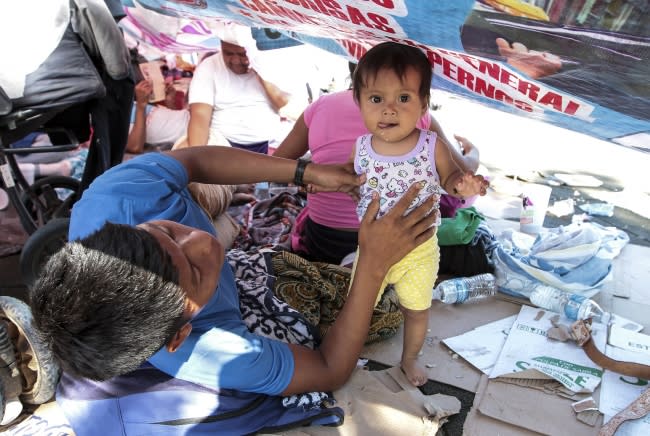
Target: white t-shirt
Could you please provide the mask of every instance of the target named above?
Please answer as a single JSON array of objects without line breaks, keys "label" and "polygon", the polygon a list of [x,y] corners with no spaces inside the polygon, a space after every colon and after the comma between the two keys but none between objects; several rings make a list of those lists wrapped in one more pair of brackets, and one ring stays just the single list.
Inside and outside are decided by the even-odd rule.
[{"label": "white t-shirt", "polygon": [[155,106],[147,116],[146,121],[147,128],[146,131],[146,138],[145,143],[153,145],[175,143],[178,139],[186,134],[189,121],[189,110],[174,110],[161,106]]},{"label": "white t-shirt", "polygon": [[239,75],[234,73],[226,66],[221,53],[217,53],[201,62],[195,71],[189,89],[189,103],[203,103],[213,105],[213,110],[210,129],[220,131],[228,140],[241,144],[251,144],[271,140],[276,137],[281,122],[280,117],[273,109],[263,88],[255,74],[250,73]]}]

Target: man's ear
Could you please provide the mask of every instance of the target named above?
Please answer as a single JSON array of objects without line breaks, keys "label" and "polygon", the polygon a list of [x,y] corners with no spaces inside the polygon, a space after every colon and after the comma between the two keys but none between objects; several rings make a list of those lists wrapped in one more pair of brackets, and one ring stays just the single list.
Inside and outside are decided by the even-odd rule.
[{"label": "man's ear", "polygon": [[176,351],[187,337],[188,337],[192,329],[192,325],[188,322],[181,327],[168,342],[166,346],[167,350],[171,353]]}]

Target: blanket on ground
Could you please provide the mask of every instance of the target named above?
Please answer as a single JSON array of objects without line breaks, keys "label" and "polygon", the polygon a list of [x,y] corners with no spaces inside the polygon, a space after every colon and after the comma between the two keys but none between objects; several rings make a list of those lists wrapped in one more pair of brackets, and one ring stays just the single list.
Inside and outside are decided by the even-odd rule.
[{"label": "blanket on ground", "polygon": [[610,277],[613,259],[629,241],[629,236],[623,231],[613,227],[605,227],[598,224],[585,222],[552,228],[539,234],[531,246],[526,246],[519,232],[505,232],[491,254],[497,273],[497,283],[502,292],[519,297],[529,297],[532,290],[531,283],[541,282],[565,291],[590,297],[598,293],[600,286]]}]

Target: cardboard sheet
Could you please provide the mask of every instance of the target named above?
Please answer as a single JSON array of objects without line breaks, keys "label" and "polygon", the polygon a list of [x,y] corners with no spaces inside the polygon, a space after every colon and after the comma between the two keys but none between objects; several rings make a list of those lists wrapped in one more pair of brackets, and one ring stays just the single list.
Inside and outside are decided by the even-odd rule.
[{"label": "cardboard sheet", "polygon": [[503,383],[496,380],[490,380],[484,376],[472,410],[465,421],[464,433],[468,435],[530,435],[537,434],[583,436],[594,435],[601,424],[602,416],[598,421],[597,425],[593,427],[578,421],[571,406],[572,400],[562,398],[556,395],[511,384]]},{"label": "cardboard sheet", "polygon": [[345,410],[345,420],[343,425],[334,428],[322,427],[308,427],[282,432],[282,436],[330,436],[334,434],[341,436],[374,435],[436,435],[440,422],[447,416],[457,413],[462,405],[457,398],[439,394],[426,396],[410,384],[399,368],[390,368],[383,371],[356,370],[352,377],[344,387],[334,392],[334,396],[337,400],[337,405]]},{"label": "cardboard sheet", "polygon": [[[494,321],[519,313],[520,305],[509,302],[502,301],[496,298],[488,298],[481,301],[457,305],[448,305],[435,301],[430,309],[429,328],[420,359],[423,365],[427,364],[433,367],[427,369],[429,379],[434,380],[473,392],[477,390],[481,372],[451,350],[441,340],[459,335],[485,324]],[[401,328],[393,339],[366,346],[362,352],[362,356],[391,366],[398,366],[401,359],[403,330]]]},{"label": "cardboard sheet", "polygon": [[448,338],[443,340],[443,343],[453,350],[479,370],[488,375],[489,375],[496,362],[506,340],[509,332],[516,318],[516,314],[481,326],[461,335]]},{"label": "cardboard sheet", "polygon": [[[602,376],[602,369],[590,360],[581,348],[571,341],[563,342],[552,340],[547,337],[546,331],[552,327],[551,319],[558,314],[527,306],[522,306],[516,321],[512,327],[499,357],[490,374],[490,378],[495,378],[500,376],[524,378],[541,378],[535,373],[540,372],[559,381],[570,390],[576,392],[593,392],[600,383]],[[606,342],[606,330],[603,324],[593,323],[591,335],[598,349],[603,349]],[[564,324],[571,323],[567,319]]]}]

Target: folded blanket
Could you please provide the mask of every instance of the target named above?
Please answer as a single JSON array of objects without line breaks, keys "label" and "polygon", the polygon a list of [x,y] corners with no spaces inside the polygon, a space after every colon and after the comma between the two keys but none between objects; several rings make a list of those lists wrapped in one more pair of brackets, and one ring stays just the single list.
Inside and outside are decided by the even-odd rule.
[{"label": "folded blanket", "polygon": [[518,246],[518,239],[513,237],[513,232],[505,233],[492,253],[497,275],[497,281],[500,291],[517,296],[529,297],[535,283],[541,282],[565,291],[590,297],[596,294],[603,283],[610,277],[613,259],[629,241],[629,236],[623,231],[613,227],[605,227],[595,223],[576,223],[566,226],[560,226],[539,234],[530,248]]}]

